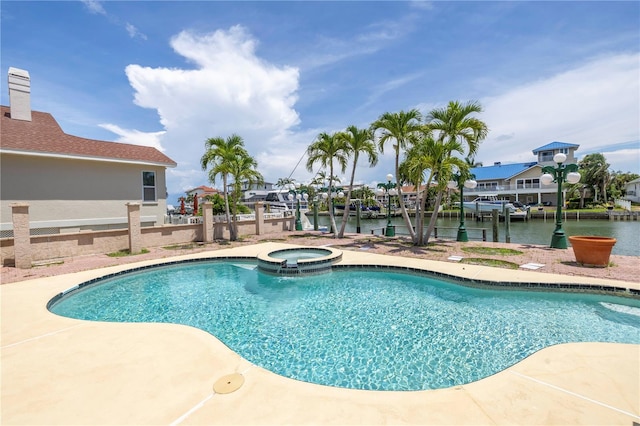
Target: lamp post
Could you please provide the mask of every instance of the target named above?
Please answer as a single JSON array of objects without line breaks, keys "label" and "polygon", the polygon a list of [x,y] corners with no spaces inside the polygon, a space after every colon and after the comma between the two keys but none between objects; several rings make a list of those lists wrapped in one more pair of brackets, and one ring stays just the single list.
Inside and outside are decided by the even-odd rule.
[{"label": "lamp post", "polygon": [[562,153],[558,153],[552,158],[558,167],[548,166],[542,168],[543,175],[540,178],[541,184],[548,185],[554,182],[558,182],[557,200],[556,226],[552,236],[550,247],[552,248],[567,249],[567,239],[562,226],[562,185],[564,181],[571,183],[577,183],[580,179],[580,174],[577,172],[579,167],[575,164],[562,165],[566,160],[566,155]]},{"label": "lamp post", "polygon": [[386,192],[388,196],[387,221],[385,232],[385,236],[391,237],[395,236],[395,229],[391,223],[391,197],[397,194],[396,188],[396,184],[391,182],[393,178],[393,174],[388,174],[386,177],[388,182],[387,184],[381,183],[377,184],[378,190],[378,194],[382,195]]},{"label": "lamp post", "polygon": [[295,197],[297,202],[296,206],[296,210],[295,231],[302,231],[303,227],[301,221],[301,216],[300,205],[302,198],[307,202],[309,195],[304,190],[299,193],[298,188],[294,183],[290,187],[290,191],[288,197],[289,201],[293,201]]},{"label": "lamp post", "polygon": [[458,188],[460,192],[460,224],[457,233],[457,242],[468,242],[468,235],[465,226],[465,219],[463,202],[464,200],[463,195],[463,191],[464,187],[471,189],[475,188],[477,186],[477,182],[473,179],[463,180],[461,174],[454,174],[453,176],[454,180],[449,181],[447,185],[448,188],[453,189]]}]

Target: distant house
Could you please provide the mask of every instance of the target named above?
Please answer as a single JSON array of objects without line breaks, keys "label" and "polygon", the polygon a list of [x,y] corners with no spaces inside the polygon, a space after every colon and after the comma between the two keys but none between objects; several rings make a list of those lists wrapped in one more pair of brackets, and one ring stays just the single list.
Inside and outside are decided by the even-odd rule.
[{"label": "distant house", "polygon": [[623,198],[626,200],[637,203],[640,203],[640,178],[632,180],[625,185],[625,195]]},{"label": "distant house", "polygon": [[186,191],[187,196],[191,196],[198,197],[198,200],[203,200],[207,196],[212,196],[221,193],[218,189],[205,186],[201,184],[201,186]]},{"label": "distant house", "polygon": [[[269,182],[256,183],[242,182],[241,187],[242,194],[241,201],[247,203],[252,203],[265,200],[269,192],[278,190],[274,188],[274,184]],[[233,183],[227,185],[227,189],[230,194],[233,190]]]},{"label": "distant house", "polygon": [[557,184],[543,185],[540,181],[543,166],[554,165],[553,156],[561,152],[567,156],[565,164],[576,164],[575,152],[579,145],[562,142],[552,142],[531,151],[537,157],[537,161],[523,163],[505,164],[496,161],[492,166],[471,168],[471,173],[475,174],[475,180],[479,183],[474,190],[465,189],[465,198],[472,199],[479,196],[496,195],[500,198],[521,202],[525,204],[539,204],[543,203],[555,205],[557,201]]},{"label": "distant house", "polygon": [[64,233],[90,229],[97,230],[127,227],[127,209],[125,204],[129,202],[141,202],[141,226],[150,226],[163,223],[166,210],[166,193],[165,172],[167,168],[176,166],[175,162],[155,148],[83,138],[66,134],[51,114],[31,110],[29,72],[9,67],[9,88],[10,106],[1,106],[0,181],[1,200],[0,207],[0,228],[3,237],[12,237],[12,218],[11,203],[24,202],[29,204],[31,234]]}]

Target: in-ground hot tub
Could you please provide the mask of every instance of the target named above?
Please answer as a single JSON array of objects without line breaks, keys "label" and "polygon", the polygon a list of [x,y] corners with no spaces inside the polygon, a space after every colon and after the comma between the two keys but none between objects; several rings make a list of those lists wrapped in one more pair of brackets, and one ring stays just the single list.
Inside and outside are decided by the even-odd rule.
[{"label": "in-ground hot tub", "polygon": [[294,248],[279,249],[265,253],[258,254],[258,268],[263,271],[278,274],[291,274],[312,273],[325,272],[330,270],[333,263],[338,262],[342,257],[342,252],[336,249],[325,247],[298,247]]}]

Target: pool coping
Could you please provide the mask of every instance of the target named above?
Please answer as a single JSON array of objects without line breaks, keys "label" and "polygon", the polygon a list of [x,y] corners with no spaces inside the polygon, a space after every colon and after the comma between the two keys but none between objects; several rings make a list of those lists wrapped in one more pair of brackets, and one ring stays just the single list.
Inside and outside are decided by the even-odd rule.
[{"label": "pool coping", "polygon": [[[262,424],[363,424],[399,423],[418,424],[487,424],[506,423],[557,424],[630,423],[640,421],[639,359],[640,345],[585,343],[564,344],[543,349],[510,368],[478,382],[441,390],[402,392],[376,392],[334,388],[306,383],[282,377],[249,363],[209,334],[191,327],[169,324],[130,324],[89,322],[55,316],[45,308],[49,300],[67,289],[102,276],[167,263],[221,258],[246,259],[266,250],[305,246],[279,243],[264,243],[254,245],[174,257],[9,284],[0,285],[2,330],[2,424],[32,423],[203,424],[257,423]],[[520,283],[532,278],[537,282],[620,287],[619,281],[501,269],[341,250],[344,255],[336,267],[376,265],[432,271],[469,280],[497,280]],[[215,394],[212,387],[216,380],[230,373],[241,373],[246,380],[241,388],[230,394]],[[640,285],[624,283],[637,291]]]}]

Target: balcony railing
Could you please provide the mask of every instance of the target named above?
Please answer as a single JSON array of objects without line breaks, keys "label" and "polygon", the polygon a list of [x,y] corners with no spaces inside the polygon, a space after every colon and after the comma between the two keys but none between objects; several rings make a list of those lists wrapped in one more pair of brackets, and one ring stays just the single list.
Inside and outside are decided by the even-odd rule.
[{"label": "balcony railing", "polygon": [[557,186],[553,185],[542,185],[538,183],[532,183],[530,184],[504,185],[500,186],[482,187],[477,187],[473,189],[469,189],[465,188],[465,194],[478,193],[512,193],[516,192],[520,193],[525,192],[538,192],[539,189],[542,192],[554,192],[557,190]]}]

